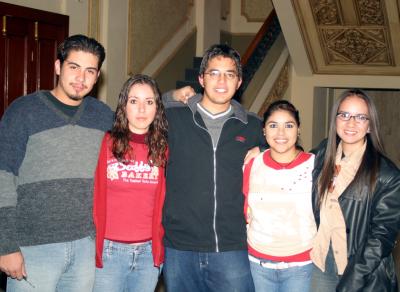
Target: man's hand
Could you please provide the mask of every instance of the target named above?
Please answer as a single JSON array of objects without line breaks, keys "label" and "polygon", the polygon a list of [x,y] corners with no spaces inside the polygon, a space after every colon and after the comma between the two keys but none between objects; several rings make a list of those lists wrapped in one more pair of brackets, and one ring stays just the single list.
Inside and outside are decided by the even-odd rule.
[{"label": "man's hand", "polygon": [[27,277],[26,271],[25,270],[24,259],[21,252],[17,252],[9,254],[0,256],[0,270],[7,274],[7,276],[12,277],[10,278],[21,280],[26,277]]},{"label": "man's hand", "polygon": [[253,148],[248,151],[245,157],[244,162],[245,165],[249,163],[251,159],[256,157],[260,152],[260,148],[258,146]]},{"label": "man's hand", "polygon": [[190,86],[187,86],[174,90],[172,94],[173,98],[175,101],[179,101],[185,104],[187,104],[189,98],[195,95],[196,93],[192,87]]}]

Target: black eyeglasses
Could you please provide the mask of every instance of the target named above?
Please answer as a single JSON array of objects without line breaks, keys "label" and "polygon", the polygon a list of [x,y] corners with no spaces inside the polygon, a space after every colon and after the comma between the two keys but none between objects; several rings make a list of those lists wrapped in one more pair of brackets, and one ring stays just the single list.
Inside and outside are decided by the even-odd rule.
[{"label": "black eyeglasses", "polygon": [[208,72],[204,72],[204,74],[209,75],[210,78],[214,80],[218,80],[221,76],[223,74],[227,80],[233,80],[239,75],[235,72],[230,71],[222,72],[218,70],[212,70]]},{"label": "black eyeglasses", "polygon": [[368,115],[364,114],[352,114],[348,112],[338,112],[336,117],[343,121],[348,121],[352,118],[354,118],[355,121],[359,123],[364,123],[369,120],[369,119]]}]

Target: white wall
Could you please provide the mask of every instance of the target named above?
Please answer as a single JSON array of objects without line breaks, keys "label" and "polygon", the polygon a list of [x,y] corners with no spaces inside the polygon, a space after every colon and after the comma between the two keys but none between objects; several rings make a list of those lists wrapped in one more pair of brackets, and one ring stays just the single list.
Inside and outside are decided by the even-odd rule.
[{"label": "white wall", "polygon": [[196,49],[196,56],[203,56],[205,50],[209,48],[212,45],[220,42],[220,27],[221,23],[220,19],[221,9],[220,1],[196,0],[195,3],[195,12],[197,32]]},{"label": "white wall", "polygon": [[127,48],[128,6],[128,0],[120,0],[116,1],[108,0],[102,0],[100,36],[100,41],[104,46],[106,50],[106,59],[102,71],[104,81],[101,85],[99,89],[98,97],[109,105],[114,110],[117,104],[118,96],[123,84],[127,78]]},{"label": "white wall", "polygon": [[[228,28],[228,31],[234,34],[244,34],[253,33],[253,34],[257,33],[261,26],[262,26],[263,22],[249,22],[246,17],[242,15],[242,1],[237,1],[231,0],[230,7],[230,18],[227,24],[223,27]],[[268,0],[266,5],[270,6],[271,5]]]},{"label": "white wall", "polygon": [[291,83],[288,92],[290,99],[298,109],[300,113],[302,121],[302,132],[301,136],[304,148],[309,150],[312,146],[313,112],[314,90],[319,87],[336,88],[352,88],[399,89],[400,87],[400,76],[367,76],[345,75],[321,75],[301,76],[297,74],[292,66],[290,76]]}]

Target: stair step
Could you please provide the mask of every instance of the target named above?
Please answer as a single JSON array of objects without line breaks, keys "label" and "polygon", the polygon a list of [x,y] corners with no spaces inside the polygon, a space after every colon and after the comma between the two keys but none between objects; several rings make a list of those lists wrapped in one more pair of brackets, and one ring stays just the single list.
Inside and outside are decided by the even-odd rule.
[{"label": "stair step", "polygon": [[188,68],[190,69],[185,69],[185,80],[190,81],[197,81],[198,79],[199,69],[195,68],[197,69]]},{"label": "stair step", "polygon": [[201,63],[202,59],[202,57],[194,57],[193,60],[193,67],[195,68],[189,68],[185,69],[185,80],[183,81],[177,81],[176,84],[176,88],[181,88],[185,86],[191,86],[197,93],[201,93],[203,92],[203,88],[201,86],[198,81],[198,76]]},{"label": "stair step", "polygon": [[185,86],[191,86],[196,92],[197,93],[201,93],[203,89],[202,88],[198,81],[177,81],[176,84],[176,88],[181,88]]},{"label": "stair step", "polygon": [[202,61],[202,57],[194,57],[193,60],[193,68],[200,68],[201,62]]}]

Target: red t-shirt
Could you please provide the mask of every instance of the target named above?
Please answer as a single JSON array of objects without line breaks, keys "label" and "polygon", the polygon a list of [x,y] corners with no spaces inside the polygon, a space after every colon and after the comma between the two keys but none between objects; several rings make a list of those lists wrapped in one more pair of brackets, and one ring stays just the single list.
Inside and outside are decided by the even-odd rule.
[{"label": "red t-shirt", "polygon": [[159,179],[159,169],[155,166],[151,166],[148,161],[148,147],[144,143],[145,135],[138,135],[132,134],[132,138],[130,142],[133,152],[128,164],[120,163],[114,158],[110,149],[108,149],[107,158],[107,211],[105,238],[116,241],[129,242],[143,242],[151,239],[152,235],[152,220],[156,194],[156,190]]}]

